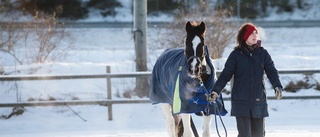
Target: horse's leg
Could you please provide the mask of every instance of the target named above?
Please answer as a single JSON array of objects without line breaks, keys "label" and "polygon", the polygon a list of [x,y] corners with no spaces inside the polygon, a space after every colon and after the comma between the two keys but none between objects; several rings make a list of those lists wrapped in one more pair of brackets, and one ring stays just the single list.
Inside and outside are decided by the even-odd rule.
[{"label": "horse's leg", "polygon": [[177,137],[177,134],[175,128],[175,122],[174,118],[172,114],[172,108],[170,104],[161,104],[162,110],[164,114],[166,123],[166,127],[170,137]]},{"label": "horse's leg", "polygon": [[182,123],[181,118],[179,114],[175,114],[173,115],[175,122],[175,131],[177,135],[177,137],[182,137],[183,133],[183,121]]},{"label": "horse's leg", "polygon": [[207,115],[209,116],[205,115],[203,117],[203,128],[202,126],[203,130],[202,137],[210,137],[211,135],[210,130],[211,132],[211,130],[210,126],[211,128],[212,115]]},{"label": "horse's leg", "polygon": [[183,137],[193,137],[193,133],[191,128],[190,115],[191,114],[180,114],[180,115],[182,119],[184,130]]}]

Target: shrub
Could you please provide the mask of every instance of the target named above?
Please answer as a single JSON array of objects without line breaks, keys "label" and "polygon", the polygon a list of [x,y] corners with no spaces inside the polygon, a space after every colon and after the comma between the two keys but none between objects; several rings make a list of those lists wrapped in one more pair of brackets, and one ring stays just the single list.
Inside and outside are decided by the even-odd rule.
[{"label": "shrub", "polygon": [[320,91],[320,83],[318,81],[315,86],[315,89],[319,91]]},{"label": "shrub", "polygon": [[116,0],[91,0],[87,3],[87,7],[90,8],[95,8],[100,10],[100,14],[104,17],[108,16],[110,15],[115,16],[116,14],[115,8],[118,7],[123,7],[123,5],[119,2]]},{"label": "shrub", "polygon": [[75,96],[74,96],[70,99],[73,100],[80,100],[80,98]]},{"label": "shrub", "polygon": [[35,101],[35,98],[31,97],[26,100],[30,102],[32,101]]},{"label": "shrub", "polygon": [[[0,44],[0,51],[10,56],[21,65],[23,64],[40,63],[52,61],[62,59],[72,47],[71,36],[64,28],[62,23],[60,25],[56,18],[57,14],[52,14],[48,15],[37,12],[33,19],[33,22],[29,22],[22,24],[16,24],[12,22],[16,22],[16,17],[12,16],[4,16],[8,21],[0,25],[0,37],[1,35]],[[65,44],[61,42],[64,40]]]},{"label": "shrub", "polygon": [[294,93],[302,89],[309,89],[315,87],[316,89],[320,87],[317,86],[319,85],[317,81],[310,75],[306,75],[304,79],[305,80],[299,80],[296,82],[290,81],[288,85],[286,86],[285,86],[284,90],[290,92],[294,92]]},{"label": "shrub", "polygon": [[38,10],[43,12],[47,14],[52,14],[56,12],[56,8],[60,8],[62,12],[58,16],[58,18],[63,18],[76,20],[77,19],[81,19],[87,17],[88,11],[83,5],[82,7],[82,1],[80,0],[31,0],[34,1],[37,6]]},{"label": "shrub", "polygon": [[298,89],[296,85],[293,81],[290,81],[288,85],[284,88],[284,90],[290,92],[295,92],[293,93],[297,92]]},{"label": "shrub", "polygon": [[172,13],[173,10],[178,9],[180,4],[178,2],[171,0],[148,0],[147,3],[147,8],[148,14],[152,14],[155,15],[159,13]]},{"label": "shrub", "polygon": [[51,101],[53,101],[58,100],[56,98],[52,96],[48,96],[48,100]]},{"label": "shrub", "polygon": [[[307,2],[300,0],[293,1],[291,0],[244,0],[240,0],[240,18],[243,18],[254,19],[260,16],[267,16],[269,11],[267,9],[269,8],[267,7],[276,8],[278,13],[285,12],[293,12],[294,8],[297,7],[300,9],[306,9],[311,5]],[[217,8],[220,8],[227,9],[232,12],[231,16],[237,16],[238,9],[238,5],[237,0],[226,0],[222,1],[218,1],[216,5]]]}]

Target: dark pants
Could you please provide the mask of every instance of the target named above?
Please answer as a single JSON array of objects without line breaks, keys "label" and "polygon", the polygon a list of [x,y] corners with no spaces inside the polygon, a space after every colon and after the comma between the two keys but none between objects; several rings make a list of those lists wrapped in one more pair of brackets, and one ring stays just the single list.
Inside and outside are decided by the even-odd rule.
[{"label": "dark pants", "polygon": [[238,137],[265,137],[265,125],[264,118],[260,118],[244,117],[236,117],[238,133]]}]

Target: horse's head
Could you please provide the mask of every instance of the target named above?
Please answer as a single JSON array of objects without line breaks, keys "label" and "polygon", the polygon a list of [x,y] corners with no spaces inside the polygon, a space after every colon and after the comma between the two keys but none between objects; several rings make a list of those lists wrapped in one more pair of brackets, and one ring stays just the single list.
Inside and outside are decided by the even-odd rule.
[{"label": "horse's head", "polygon": [[206,27],[204,22],[202,22],[198,25],[196,24],[192,24],[188,21],[186,24],[186,30],[187,34],[185,42],[185,47],[186,45],[185,52],[186,56],[188,60],[187,61],[189,68],[189,73],[188,75],[192,78],[198,78],[201,76],[202,70],[202,62],[205,56],[204,49],[204,39],[205,35]]}]

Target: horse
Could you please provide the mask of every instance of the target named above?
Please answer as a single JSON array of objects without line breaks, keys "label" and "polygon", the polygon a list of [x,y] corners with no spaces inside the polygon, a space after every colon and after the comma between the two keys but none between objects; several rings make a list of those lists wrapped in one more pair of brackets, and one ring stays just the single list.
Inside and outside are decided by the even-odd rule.
[{"label": "horse", "polygon": [[[228,112],[225,110],[221,93],[215,102],[208,101],[208,97],[212,91],[211,90],[216,79],[216,72],[208,51],[208,47],[204,42],[206,27],[205,23],[202,20],[200,24],[191,23],[189,20],[185,25],[185,29],[187,34],[185,40],[185,48],[170,48],[165,50],[157,59],[153,68],[150,80],[150,87],[149,96],[152,104],[160,104],[164,115],[168,132],[171,137],[179,137],[177,136],[189,137],[193,136],[193,132],[191,128],[192,124],[191,118],[191,114],[195,114],[203,116],[203,130],[202,137],[211,137],[210,131],[212,116],[211,114],[217,114],[216,108],[220,111],[219,115],[224,115]],[[183,127],[181,130],[179,127],[182,122]],[[218,109],[216,106],[217,103]]]}]

